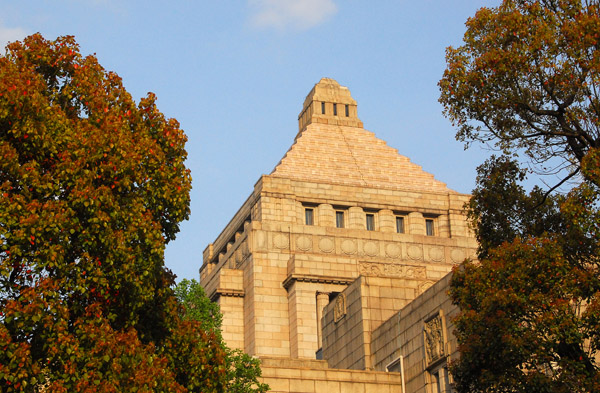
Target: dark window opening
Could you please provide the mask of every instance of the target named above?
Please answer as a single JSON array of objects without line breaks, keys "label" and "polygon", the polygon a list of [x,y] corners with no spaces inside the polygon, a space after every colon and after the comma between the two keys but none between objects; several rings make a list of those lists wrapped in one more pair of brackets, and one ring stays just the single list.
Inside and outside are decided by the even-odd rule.
[{"label": "dark window opening", "polygon": [[334,116],[337,116],[337,104],[334,103],[333,106],[333,112]]},{"label": "dark window opening", "polygon": [[403,233],[405,232],[404,225],[404,217],[396,217],[396,232],[399,233]]},{"label": "dark window opening", "polygon": [[325,114],[325,104],[323,101],[321,104],[321,110],[322,114]]},{"label": "dark window opening", "polygon": [[434,236],[434,220],[432,219],[426,219],[426,235],[429,236]]},{"label": "dark window opening", "polygon": [[312,208],[306,208],[305,211],[305,224],[308,225],[314,225],[313,215],[314,211]]},{"label": "dark window opening", "polygon": [[372,214],[366,214],[366,229],[369,231],[373,231],[375,230],[374,219],[374,215]]},{"label": "dark window opening", "polygon": [[329,303],[330,303],[338,296],[340,292],[331,292],[329,295]]},{"label": "dark window opening", "polygon": [[344,228],[344,212],[340,211],[336,211],[336,227],[339,228]]},{"label": "dark window opening", "polygon": [[346,104],[345,107],[345,116],[348,117],[349,117],[349,105]]}]

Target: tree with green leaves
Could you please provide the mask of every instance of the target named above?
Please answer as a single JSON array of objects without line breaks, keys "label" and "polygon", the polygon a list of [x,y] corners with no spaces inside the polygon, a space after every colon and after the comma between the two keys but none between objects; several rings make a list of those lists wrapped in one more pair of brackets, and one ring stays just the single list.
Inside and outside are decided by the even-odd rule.
[{"label": "tree with green leaves", "polygon": [[190,171],[184,166],[186,137],[175,119],[166,119],[158,110],[151,92],[136,105],[115,73],[104,70],[94,56],[82,56],[73,37],[62,37],[50,42],[38,34],[8,45],[6,54],[0,57],[0,388],[3,392],[34,391],[59,392],[184,391],[223,392],[227,374],[226,355],[215,332],[204,330],[198,322],[187,321],[179,317],[179,305],[173,293],[174,277],[164,266],[164,246],[176,236],[181,221],[189,217]]},{"label": "tree with green leaves", "polygon": [[[598,392],[600,388],[600,124],[600,5],[598,1],[574,0],[504,0],[498,7],[481,9],[468,22],[463,46],[447,49],[447,68],[440,83],[442,104],[446,115],[458,128],[457,138],[467,144],[483,141],[504,153],[489,160],[478,169],[477,185],[467,209],[479,245],[479,261],[466,261],[454,272],[450,295],[461,311],[455,322],[461,358],[451,367],[458,392]],[[553,179],[527,193],[521,183],[529,175],[549,175]],[[526,170],[517,160],[527,161]]]},{"label": "tree with green leaves", "polygon": [[227,378],[228,381],[226,391],[230,393],[265,393],[269,390],[269,386],[259,381],[261,374],[260,364],[259,360],[252,357],[240,350],[233,350],[227,347],[221,336],[222,319],[222,315],[217,304],[211,301],[206,295],[200,284],[195,280],[184,279],[177,284],[175,291],[176,295],[182,307],[181,312],[181,318],[190,321],[196,321],[202,324],[203,328],[208,331],[216,332],[219,336],[221,348],[229,355],[226,357],[228,373]]}]

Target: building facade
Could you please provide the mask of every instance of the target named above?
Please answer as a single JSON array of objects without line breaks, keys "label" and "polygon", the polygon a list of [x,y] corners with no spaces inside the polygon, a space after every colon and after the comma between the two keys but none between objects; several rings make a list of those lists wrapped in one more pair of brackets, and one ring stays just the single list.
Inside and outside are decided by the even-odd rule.
[{"label": "building facade", "polygon": [[347,88],[328,78],[324,78],[308,93],[299,116],[299,130],[291,147],[270,175],[262,175],[248,198],[214,242],[205,249],[199,279],[210,298],[219,304],[223,313],[223,336],[229,346],[241,349],[261,359],[265,380],[276,392],[371,392],[442,392],[450,379],[444,365],[456,350],[448,327],[453,309],[445,294],[452,266],[475,254],[477,245],[467,225],[462,206],[470,196],[453,191],[364,128],[357,115],[357,105]]}]

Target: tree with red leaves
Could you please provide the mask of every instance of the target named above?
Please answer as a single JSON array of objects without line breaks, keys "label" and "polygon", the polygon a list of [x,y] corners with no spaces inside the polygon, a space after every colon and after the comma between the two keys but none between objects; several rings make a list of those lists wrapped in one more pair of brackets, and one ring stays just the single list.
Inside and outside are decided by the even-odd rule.
[{"label": "tree with red leaves", "polygon": [[215,331],[203,327],[201,321],[183,321],[173,290],[174,276],[164,266],[164,246],[176,236],[181,221],[188,218],[191,183],[190,171],[184,166],[186,137],[175,119],[166,119],[158,110],[151,92],[136,105],[116,74],[103,69],[94,56],[82,56],[73,37],[62,37],[50,42],[38,34],[8,45],[6,54],[0,57],[0,388],[3,392],[20,391],[75,392],[170,391],[221,392],[226,383],[225,355]]},{"label": "tree with red leaves", "polygon": [[[477,141],[496,146],[505,156],[492,158],[479,168],[477,186],[468,207],[468,213],[480,245],[478,262],[466,261],[454,272],[450,295],[461,310],[455,322],[461,357],[451,368],[458,392],[600,392],[600,26],[600,3],[596,0],[504,0],[498,7],[481,9],[468,22],[463,46],[447,49],[447,68],[440,83],[442,103],[446,114],[458,128],[457,139],[469,144]],[[554,176],[553,184],[526,192],[520,182],[530,174]],[[515,155],[529,160],[529,170],[524,169],[514,159]]]}]

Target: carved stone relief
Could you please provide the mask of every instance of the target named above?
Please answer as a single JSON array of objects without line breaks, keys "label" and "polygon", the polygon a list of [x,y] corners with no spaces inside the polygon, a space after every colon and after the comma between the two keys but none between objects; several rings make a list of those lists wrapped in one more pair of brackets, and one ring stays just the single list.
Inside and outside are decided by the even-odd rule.
[{"label": "carved stone relief", "polygon": [[429,257],[432,261],[439,262],[443,260],[444,254],[443,249],[439,247],[430,247],[428,251]]},{"label": "carved stone relief", "polygon": [[422,247],[413,244],[409,246],[407,251],[408,255],[409,258],[415,260],[422,260],[423,254],[423,252]]},{"label": "carved stone relief", "polygon": [[288,234],[275,234],[273,238],[273,246],[278,249],[284,249],[288,248],[289,244]]},{"label": "carved stone relief", "polygon": [[319,240],[319,249],[323,252],[327,253],[331,253],[333,250],[334,252],[335,244],[332,238],[325,237]]},{"label": "carved stone relief", "polygon": [[418,290],[418,294],[421,294],[433,285],[436,282],[431,281],[427,281],[420,284],[419,283]]},{"label": "carved stone relief", "polygon": [[335,300],[334,311],[334,320],[336,323],[340,321],[346,314],[346,297],[344,293],[339,293]]},{"label": "carved stone relief", "polygon": [[401,250],[400,246],[396,244],[390,243],[391,244],[387,244],[385,248],[386,256],[392,258],[396,258],[400,256]]},{"label": "carved stone relief", "polygon": [[296,241],[296,245],[299,250],[304,251],[310,251],[312,247],[312,241],[310,237],[306,236],[299,236]]},{"label": "carved stone relief", "polygon": [[445,356],[444,339],[442,319],[441,315],[438,315],[428,321],[425,322],[424,331],[424,337],[427,362],[428,365],[440,359]]},{"label": "carved stone relief", "polygon": [[349,240],[343,240],[341,244],[341,249],[343,253],[348,255],[352,255],[356,253],[357,247],[355,241]]},{"label": "carved stone relief", "polygon": [[463,250],[459,249],[453,249],[450,254],[450,256],[453,262],[458,263],[463,262],[466,257],[465,253]]},{"label": "carved stone relief", "polygon": [[426,278],[426,272],[425,267],[401,265],[397,264],[360,262],[360,274],[364,276],[394,277],[405,278]]},{"label": "carved stone relief", "polygon": [[378,255],[378,250],[379,252],[378,246],[376,243],[372,242],[366,242],[363,247],[363,249],[366,255],[370,256],[374,256]]}]

